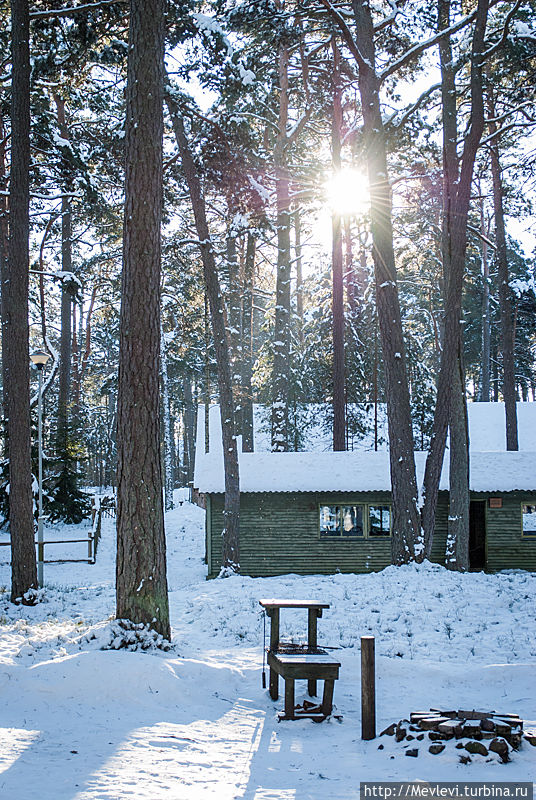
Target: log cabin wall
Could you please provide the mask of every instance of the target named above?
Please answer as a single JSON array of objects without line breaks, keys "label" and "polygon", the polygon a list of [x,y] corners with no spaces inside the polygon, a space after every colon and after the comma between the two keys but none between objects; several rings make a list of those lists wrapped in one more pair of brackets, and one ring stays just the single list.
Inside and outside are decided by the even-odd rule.
[{"label": "log cabin wall", "polygon": [[[302,574],[363,573],[380,570],[391,564],[391,537],[321,537],[319,530],[319,505],[350,505],[354,504],[383,505],[390,503],[390,493],[384,492],[320,493],[259,493],[241,494],[240,532],[241,573],[255,577],[294,573]],[[522,537],[521,503],[536,503],[536,493],[507,493],[471,493],[471,500],[485,501],[485,511],[487,558],[486,567],[489,571],[517,568],[536,571],[536,537]],[[221,534],[223,527],[223,494],[211,494],[207,504],[208,578],[217,576],[221,566]],[[448,492],[440,492],[436,516],[436,527],[431,560],[444,564],[448,511]],[[502,507],[497,509],[489,507],[489,497],[502,496]]]}]

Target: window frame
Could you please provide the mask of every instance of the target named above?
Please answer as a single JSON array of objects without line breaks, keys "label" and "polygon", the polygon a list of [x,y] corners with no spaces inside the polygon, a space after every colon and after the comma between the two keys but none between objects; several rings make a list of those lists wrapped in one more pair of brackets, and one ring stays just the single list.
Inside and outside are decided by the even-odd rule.
[{"label": "window frame", "polygon": [[[335,501],[317,501],[317,515],[318,535],[320,540],[327,541],[363,541],[367,540],[378,541],[392,540],[392,502],[388,501],[378,501],[374,502],[346,500],[344,501]],[[340,509],[353,506],[362,508],[363,533],[351,535],[342,533],[343,517]],[[370,508],[376,508],[378,507],[387,507],[389,510],[389,534],[370,534]],[[321,526],[321,511],[322,507],[339,508],[339,532],[337,533],[323,533]]]},{"label": "window frame", "polygon": [[[532,502],[524,502],[522,501],[520,505],[521,515],[521,537],[527,540],[536,542],[536,528],[531,532],[525,532],[524,525],[524,512],[523,510],[525,506],[532,506],[536,509],[536,501]],[[536,519],[536,510],[533,512]]]}]

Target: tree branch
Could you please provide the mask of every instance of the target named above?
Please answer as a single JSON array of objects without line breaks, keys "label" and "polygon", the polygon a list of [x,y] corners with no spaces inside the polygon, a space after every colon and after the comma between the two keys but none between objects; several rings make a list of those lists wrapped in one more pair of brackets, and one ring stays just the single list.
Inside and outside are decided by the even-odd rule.
[{"label": "tree branch", "polygon": [[120,3],[125,5],[129,0],[99,0],[99,2],[89,3],[83,5],[70,7],[62,9],[56,9],[44,11],[36,11],[30,12],[30,19],[36,19],[55,18],[67,16],[72,16],[82,12],[96,9]]},{"label": "tree branch", "polygon": [[341,31],[344,40],[355,59],[360,69],[366,68],[367,64],[358,47],[346,22],[340,13],[337,11],[329,0],[320,0],[320,2],[326,9],[330,15],[337,23]]},{"label": "tree branch", "polygon": [[516,2],[505,18],[504,26],[502,35],[499,41],[482,54],[482,59],[484,60],[488,58],[504,45],[508,36],[510,23],[513,17],[521,5],[522,0],[516,0]]}]

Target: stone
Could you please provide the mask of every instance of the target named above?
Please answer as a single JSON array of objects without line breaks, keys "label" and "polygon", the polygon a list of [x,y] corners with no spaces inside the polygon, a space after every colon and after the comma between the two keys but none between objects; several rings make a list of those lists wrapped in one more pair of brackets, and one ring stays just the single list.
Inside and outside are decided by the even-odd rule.
[{"label": "stone", "polygon": [[395,733],[397,727],[396,723],[393,723],[390,725],[380,733],[380,736],[388,735],[392,737]]},{"label": "stone", "polygon": [[462,749],[464,748],[464,744],[463,742],[459,742],[455,745],[456,749]]},{"label": "stone", "polygon": [[440,743],[436,743],[429,746],[429,752],[434,755],[441,753],[445,748],[445,745]]},{"label": "stone", "polygon": [[428,734],[429,739],[433,741],[441,741],[447,739],[446,735],[442,733],[434,731],[429,731]]},{"label": "stone", "polygon": [[425,735],[426,734],[422,733],[418,735],[417,735],[416,739],[419,741],[422,741],[424,739]]},{"label": "stone", "polygon": [[405,755],[411,757],[417,757],[418,755],[418,748],[410,748],[412,749],[408,749],[405,751]]},{"label": "stone", "polygon": [[488,749],[479,741],[471,740],[465,744],[465,748],[469,753],[474,754],[478,754],[484,756],[488,756]]},{"label": "stone", "polygon": [[397,742],[398,742],[402,741],[406,736],[406,732],[407,734],[406,728],[397,726],[395,733],[395,738]]},{"label": "stone", "polygon": [[415,736],[408,734],[406,737],[406,741],[410,741],[415,739]]},{"label": "stone", "polygon": [[461,755],[459,761],[460,759],[460,763],[464,764],[468,764],[472,761],[470,756],[469,755],[465,756],[466,755]]},{"label": "stone", "polygon": [[479,719],[474,721],[466,721],[463,725],[462,732],[464,737],[471,738],[481,738],[482,732]]},{"label": "stone", "polygon": [[429,717],[420,719],[418,723],[421,730],[437,730],[439,724],[447,721],[448,718],[437,715],[430,715]]},{"label": "stone", "polygon": [[509,761],[509,748],[508,744],[505,739],[501,738],[495,738],[490,742],[489,746],[489,750],[498,754],[503,762],[506,763]]},{"label": "stone", "polygon": [[384,749],[384,745],[382,744],[380,744],[377,749],[381,750]]},{"label": "stone", "polygon": [[509,736],[512,731],[511,725],[501,720],[498,720],[495,725],[495,729],[498,736]]},{"label": "stone", "polygon": [[528,729],[524,732],[523,737],[527,742],[533,746],[536,746],[536,729]]},{"label": "stone", "polygon": [[495,724],[492,719],[486,718],[481,720],[480,724],[482,731],[490,732],[494,732],[495,730]]},{"label": "stone", "polygon": [[461,738],[462,734],[462,722],[457,719],[449,719],[449,720],[438,725],[438,732],[445,734],[448,738],[452,738],[456,735],[456,738]]}]

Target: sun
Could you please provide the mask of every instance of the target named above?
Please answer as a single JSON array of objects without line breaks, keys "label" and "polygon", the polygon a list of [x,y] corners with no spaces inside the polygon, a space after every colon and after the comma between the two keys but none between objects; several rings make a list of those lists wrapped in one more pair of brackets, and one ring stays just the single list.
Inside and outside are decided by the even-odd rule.
[{"label": "sun", "polygon": [[369,195],[368,182],[362,172],[352,168],[345,168],[330,174],[325,183],[325,194],[328,205],[332,213],[342,216],[356,216],[367,212],[369,201]]}]

